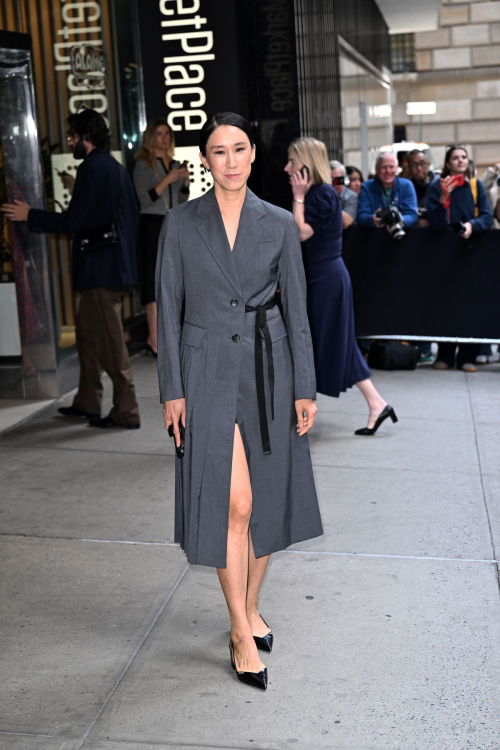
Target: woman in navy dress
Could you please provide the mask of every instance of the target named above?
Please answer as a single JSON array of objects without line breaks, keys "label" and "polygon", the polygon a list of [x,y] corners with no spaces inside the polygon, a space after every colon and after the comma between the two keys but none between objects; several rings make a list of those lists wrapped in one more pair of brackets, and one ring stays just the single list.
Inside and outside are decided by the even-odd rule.
[{"label": "woman in navy dress", "polygon": [[293,194],[293,213],[299,230],[308,289],[308,313],[313,342],[318,392],[335,398],[356,384],[367,401],[369,412],[367,427],[356,431],[356,435],[373,435],[388,416],[395,422],[397,418],[393,408],[380,396],[370,379],[371,373],[360,351],[355,338],[352,289],[349,275],[342,258],[342,210],[339,197],[330,183],[330,170],[326,148],[322,142],[312,138],[299,138],[290,145],[285,171],[289,176]]}]

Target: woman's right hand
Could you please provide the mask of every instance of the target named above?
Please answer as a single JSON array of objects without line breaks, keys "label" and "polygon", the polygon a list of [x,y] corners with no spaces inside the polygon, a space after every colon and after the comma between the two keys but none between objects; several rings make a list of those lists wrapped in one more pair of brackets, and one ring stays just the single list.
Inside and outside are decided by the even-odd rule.
[{"label": "woman's right hand", "polygon": [[181,441],[179,427],[179,421],[182,420],[183,427],[185,427],[186,408],[185,402],[185,398],[181,398],[164,402],[163,406],[163,410],[165,429],[168,430],[169,426],[173,424],[173,431],[174,433],[176,446],[180,448]]},{"label": "woman's right hand", "polygon": [[451,174],[447,177],[440,180],[441,196],[441,202],[445,202],[451,193],[457,186],[456,182]]}]

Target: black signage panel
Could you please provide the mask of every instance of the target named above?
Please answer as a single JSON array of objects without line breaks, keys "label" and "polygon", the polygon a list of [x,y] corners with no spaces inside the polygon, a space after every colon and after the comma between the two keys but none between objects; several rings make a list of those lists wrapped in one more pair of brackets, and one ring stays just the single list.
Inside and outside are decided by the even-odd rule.
[{"label": "black signage panel", "polygon": [[207,119],[218,111],[234,111],[246,116],[246,91],[240,77],[239,59],[240,53],[235,5],[238,0],[139,0],[138,7],[146,113],[148,119],[156,116],[167,117],[178,146],[193,146],[198,143],[199,131]]}]

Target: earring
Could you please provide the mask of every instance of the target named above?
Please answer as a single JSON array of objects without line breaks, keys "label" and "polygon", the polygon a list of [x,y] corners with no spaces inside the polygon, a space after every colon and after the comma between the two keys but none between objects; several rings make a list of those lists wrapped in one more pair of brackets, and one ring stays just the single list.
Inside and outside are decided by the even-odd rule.
[{"label": "earring", "polygon": [[204,166],[203,166],[205,173],[206,174],[210,174],[210,170],[208,169]]}]

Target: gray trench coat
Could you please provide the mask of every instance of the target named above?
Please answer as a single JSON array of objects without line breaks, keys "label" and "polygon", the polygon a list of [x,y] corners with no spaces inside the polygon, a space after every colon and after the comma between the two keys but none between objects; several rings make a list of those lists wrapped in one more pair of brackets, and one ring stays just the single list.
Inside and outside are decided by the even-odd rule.
[{"label": "gray trench coat", "polygon": [[[259,557],[323,534],[307,438],[296,434],[295,399],[315,397],[315,378],[312,345],[306,309],[306,286],[298,234],[292,214],[259,199],[248,188],[232,253],[213,188],[202,197],[178,206],[166,213],[160,238],[156,274],[156,297],[158,309],[158,365],[161,402],[186,397],[185,456],[176,460],[176,507],[175,538],[186,552],[189,563],[225,568],[226,560],[230,487],[235,421],[239,424],[250,472],[253,501],[250,527],[255,554]],[[259,312],[247,310],[271,302],[279,285],[285,320],[272,302]],[[261,327],[255,329],[258,315]]]}]

